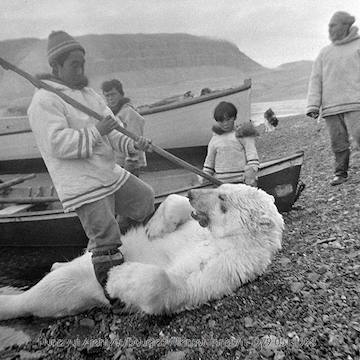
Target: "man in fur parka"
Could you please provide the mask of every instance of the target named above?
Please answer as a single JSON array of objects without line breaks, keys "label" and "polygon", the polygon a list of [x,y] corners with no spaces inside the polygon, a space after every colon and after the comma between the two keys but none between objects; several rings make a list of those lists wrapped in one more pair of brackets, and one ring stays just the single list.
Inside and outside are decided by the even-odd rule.
[{"label": "man in fur parka", "polygon": [[306,114],[314,119],[318,118],[321,109],[321,115],[325,119],[330,136],[332,149],[335,157],[335,175],[330,184],[335,186],[347,181],[350,155],[350,143],[352,139],[354,154],[358,152],[360,145],[360,38],[357,27],[352,26],[356,19],[346,12],[340,11],[334,14],[330,20],[329,27],[329,37],[332,43],[323,48],[314,63],[309,84]]}]

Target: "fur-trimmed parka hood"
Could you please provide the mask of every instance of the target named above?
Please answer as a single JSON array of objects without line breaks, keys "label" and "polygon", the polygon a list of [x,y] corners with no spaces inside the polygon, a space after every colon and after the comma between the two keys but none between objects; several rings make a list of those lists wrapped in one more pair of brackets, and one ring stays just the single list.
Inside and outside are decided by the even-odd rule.
[{"label": "fur-trimmed parka hood", "polygon": [[243,123],[236,127],[235,132],[236,137],[240,138],[247,137],[254,137],[259,136],[259,133],[251,122],[246,122],[248,123]]},{"label": "fur-trimmed parka hood", "polygon": [[125,104],[130,104],[130,99],[126,97],[124,97],[119,100],[119,102],[114,107],[110,107],[112,111],[115,115],[122,109]]},{"label": "fur-trimmed parka hood", "polygon": [[[246,122],[248,123],[243,123],[235,127],[235,133],[236,137],[240,138],[247,137],[254,137],[259,136],[258,132],[251,122]],[[212,126],[212,130],[215,134],[219,135],[223,135],[225,132],[217,125]]]},{"label": "fur-trimmed parka hood", "polygon": [[353,26],[350,29],[349,34],[344,38],[340,40],[336,40],[332,42],[335,45],[341,45],[346,44],[355,40],[359,39],[358,28],[359,27]]}]

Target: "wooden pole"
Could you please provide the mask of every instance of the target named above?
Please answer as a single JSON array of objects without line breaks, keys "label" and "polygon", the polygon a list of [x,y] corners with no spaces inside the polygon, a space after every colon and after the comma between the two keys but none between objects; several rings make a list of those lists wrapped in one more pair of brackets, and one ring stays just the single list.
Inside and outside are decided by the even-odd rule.
[{"label": "wooden pole", "polygon": [[[62,92],[42,81],[35,78],[31,75],[8,62],[0,57],[0,65],[6,70],[11,70],[15,72],[29,81],[36,87],[40,89],[44,89],[55,94],[61,98],[67,103],[71,105],[75,108],[96,119],[100,121],[103,121],[103,116],[80,103]],[[197,174],[208,180],[212,183],[216,185],[220,185],[223,183],[221,181],[179,158],[152,143],[151,149],[155,152],[173,163],[182,167],[185,169]],[[135,134],[131,132],[119,125],[116,130],[124,134],[134,140],[137,141],[139,137]]]},{"label": "wooden pole", "polygon": [[0,184],[0,190],[3,190],[13,186],[14,185],[21,183],[25,181],[36,177],[36,175],[34,174],[30,174],[25,176],[15,178],[11,180],[1,183]]},{"label": "wooden pole", "polygon": [[11,203],[24,204],[39,204],[44,203],[55,202],[59,201],[59,198],[54,196],[50,196],[44,197],[46,196],[32,197],[10,197],[10,196],[6,198],[0,198],[0,204],[7,204]]}]

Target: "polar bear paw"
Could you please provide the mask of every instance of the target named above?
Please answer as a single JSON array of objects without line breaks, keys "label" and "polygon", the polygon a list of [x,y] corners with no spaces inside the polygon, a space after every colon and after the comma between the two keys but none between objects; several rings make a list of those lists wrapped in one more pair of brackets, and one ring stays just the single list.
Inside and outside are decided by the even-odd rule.
[{"label": "polar bear paw", "polygon": [[187,198],[176,194],[171,194],[173,195],[168,196],[165,201],[161,204],[153,216],[146,225],[145,228],[146,233],[149,239],[152,240],[159,237],[162,237],[166,234],[173,232],[181,225],[188,221],[191,217],[192,208]]}]

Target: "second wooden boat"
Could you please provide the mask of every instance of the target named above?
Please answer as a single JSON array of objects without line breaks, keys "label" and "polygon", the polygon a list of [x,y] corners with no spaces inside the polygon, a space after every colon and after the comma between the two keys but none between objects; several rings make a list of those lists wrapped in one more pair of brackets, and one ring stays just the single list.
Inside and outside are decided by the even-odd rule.
[{"label": "second wooden boat", "polygon": [[[86,246],[88,240],[75,213],[64,213],[58,200],[54,188],[50,186],[26,187],[17,187],[13,186],[0,195],[0,203],[3,207],[0,211],[0,246],[16,246],[20,247],[55,246],[63,247],[68,246]],[[261,164],[259,172],[258,187],[274,196],[276,206],[281,212],[289,211],[297,200],[304,186],[300,179],[300,172],[304,157],[304,152],[299,152],[292,155]],[[171,193],[186,195],[189,189],[213,187],[211,184],[179,186],[180,181],[165,192],[157,192],[156,197],[157,206]]]}]

